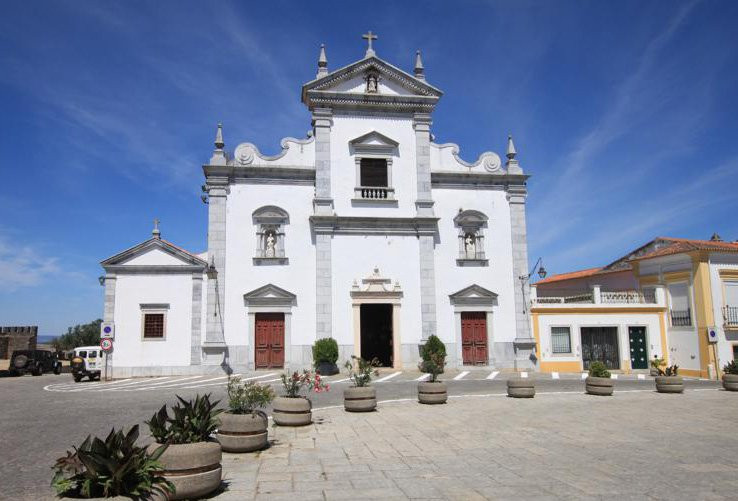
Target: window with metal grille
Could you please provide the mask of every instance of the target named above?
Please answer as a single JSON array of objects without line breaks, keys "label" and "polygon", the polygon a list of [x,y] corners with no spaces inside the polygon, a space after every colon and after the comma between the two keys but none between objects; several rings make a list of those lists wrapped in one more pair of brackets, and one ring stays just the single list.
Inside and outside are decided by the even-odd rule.
[{"label": "window with metal grille", "polygon": [[672,326],[692,326],[690,302],[689,291],[690,293],[689,285],[685,283],[668,284],[668,289],[670,297],[670,313]]},{"label": "window with metal grille", "polygon": [[362,158],[360,162],[360,180],[361,186],[368,187],[388,187],[388,178],[387,159],[370,158]]},{"label": "window with metal grille", "polygon": [[559,353],[571,353],[570,327],[551,327],[551,339],[552,353],[556,354]]},{"label": "window with metal grille", "polygon": [[164,313],[146,313],[144,316],[144,329],[143,338],[162,338],[164,335]]}]

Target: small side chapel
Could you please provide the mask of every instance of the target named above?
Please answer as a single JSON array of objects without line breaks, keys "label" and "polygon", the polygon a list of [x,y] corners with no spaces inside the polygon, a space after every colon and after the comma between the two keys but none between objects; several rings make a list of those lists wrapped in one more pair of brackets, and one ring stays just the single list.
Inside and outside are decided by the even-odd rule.
[{"label": "small side chapel", "polygon": [[508,137],[504,165],[498,153],[484,152],[472,163],[461,158],[457,144],[436,144],[431,133],[433,110],[443,94],[427,80],[420,52],[416,53],[412,70],[408,73],[378,57],[372,44],[378,38],[369,31],[365,56],[350,64],[330,71],[324,45],[320,49],[315,78],[302,85],[301,98],[313,117],[307,139],[284,138],[279,155],[263,155],[253,143],[243,142],[227,149],[222,126],[218,125],[212,156],[204,166],[203,200],[208,210],[207,252],[193,254],[163,239],[157,225],[150,239],[103,261],[105,294],[104,321],[114,324],[115,348],[109,359],[114,377],[309,367],[312,363],[311,347],[317,338],[334,337],[340,346],[340,363],[354,355],[378,359],[384,367],[416,368],[419,360],[419,347],[434,333],[447,345],[447,365],[536,370],[535,343],[527,314],[529,297],[526,219],[527,176],[518,161],[512,138]]}]

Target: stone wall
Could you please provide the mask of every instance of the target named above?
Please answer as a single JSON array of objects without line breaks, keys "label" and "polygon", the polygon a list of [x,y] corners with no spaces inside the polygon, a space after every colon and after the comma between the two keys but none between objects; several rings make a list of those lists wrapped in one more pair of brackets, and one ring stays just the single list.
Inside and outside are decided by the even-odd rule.
[{"label": "stone wall", "polygon": [[12,326],[10,327],[0,327],[0,359],[8,359],[15,350],[36,350],[38,326]]}]

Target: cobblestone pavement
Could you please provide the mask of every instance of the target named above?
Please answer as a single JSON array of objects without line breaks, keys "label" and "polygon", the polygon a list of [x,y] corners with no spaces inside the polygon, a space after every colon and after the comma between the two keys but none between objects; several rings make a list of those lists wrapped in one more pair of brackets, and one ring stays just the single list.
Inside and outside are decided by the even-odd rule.
[{"label": "cobblestone pavement", "polygon": [[372,414],[350,414],[338,408],[314,411],[315,424],[302,428],[270,427],[271,448],[256,454],[224,454],[224,474],[228,487],[217,499],[329,500],[366,499],[626,500],[631,499],[696,500],[736,499],[738,495],[738,437],[733,430],[738,403],[738,395],[712,389],[687,391],[682,395],[665,395],[639,390],[617,392],[614,397],[597,397],[576,393],[552,393],[537,395],[533,400],[519,400],[498,396],[458,397],[441,406],[425,406],[409,401],[384,403]]}]

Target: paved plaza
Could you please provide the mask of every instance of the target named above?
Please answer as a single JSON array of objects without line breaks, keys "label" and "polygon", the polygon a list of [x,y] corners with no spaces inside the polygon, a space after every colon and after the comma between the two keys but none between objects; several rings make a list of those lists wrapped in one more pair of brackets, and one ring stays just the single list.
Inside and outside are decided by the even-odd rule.
[{"label": "paved plaza", "polygon": [[738,458],[733,453],[738,441],[732,429],[738,405],[738,395],[712,389],[687,391],[682,395],[664,395],[646,390],[623,391],[610,398],[563,392],[541,394],[532,400],[517,400],[498,395],[453,398],[444,406],[423,406],[410,400],[381,403],[378,412],[357,415],[335,408],[315,411],[315,424],[304,428],[271,427],[272,447],[255,455],[224,454],[224,470],[229,490],[218,497],[224,499],[460,499],[560,500],[583,499],[662,499],[667,500],[734,499],[738,496]]}]

